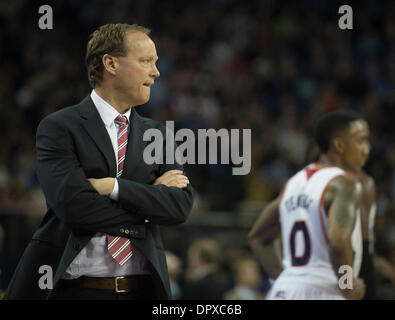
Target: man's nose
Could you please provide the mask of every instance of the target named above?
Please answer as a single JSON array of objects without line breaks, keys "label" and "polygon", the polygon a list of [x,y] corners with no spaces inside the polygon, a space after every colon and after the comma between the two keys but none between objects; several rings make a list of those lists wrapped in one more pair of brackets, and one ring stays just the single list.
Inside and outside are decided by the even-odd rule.
[{"label": "man's nose", "polygon": [[368,144],[365,144],[363,149],[363,153],[365,156],[369,156],[370,150],[371,148],[370,143],[366,143]]},{"label": "man's nose", "polygon": [[154,64],[150,75],[154,78],[158,78],[160,75],[160,73],[156,65]]}]

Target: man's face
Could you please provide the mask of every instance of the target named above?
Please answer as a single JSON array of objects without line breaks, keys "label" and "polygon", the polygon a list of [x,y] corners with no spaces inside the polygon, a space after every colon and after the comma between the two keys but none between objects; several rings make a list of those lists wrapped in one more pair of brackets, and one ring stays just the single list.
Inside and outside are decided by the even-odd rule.
[{"label": "man's face", "polygon": [[350,123],[349,128],[341,136],[343,143],[344,148],[342,153],[342,157],[344,162],[346,166],[353,170],[358,171],[363,167],[367,160],[369,156],[370,151],[369,132],[369,128],[367,122],[363,120],[357,120]]},{"label": "man's face", "polygon": [[127,32],[126,44],[128,51],[127,57],[117,57],[118,64],[117,79],[115,83],[116,88],[119,93],[125,96],[128,102],[130,101],[131,106],[136,106],[148,102],[150,95],[150,87],[153,85],[154,81],[160,74],[156,66],[156,62],[158,58],[154,42],[145,34],[141,32]]}]

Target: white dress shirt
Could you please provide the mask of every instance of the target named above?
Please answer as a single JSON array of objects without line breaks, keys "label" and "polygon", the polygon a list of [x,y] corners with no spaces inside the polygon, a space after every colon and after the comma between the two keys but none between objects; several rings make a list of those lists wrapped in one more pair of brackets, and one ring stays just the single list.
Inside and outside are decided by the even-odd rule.
[{"label": "white dress shirt", "polygon": [[[133,244],[133,239],[131,239],[132,249],[133,254],[131,259],[121,267],[108,252],[106,234],[102,233],[96,233],[88,243],[75,258],[66,270],[62,277],[64,279],[73,279],[81,276],[100,277],[112,277],[143,274],[150,274],[149,268],[149,264],[146,257],[141,254]],[[92,89],[91,98],[101,117],[111,140],[115,155],[116,163],[118,163],[118,135],[119,125],[114,122],[115,118],[119,115],[119,112],[103,99]],[[110,196],[111,199],[118,200],[119,192],[119,186],[116,178],[113,191]],[[129,119],[131,111],[130,108],[124,115]]]}]

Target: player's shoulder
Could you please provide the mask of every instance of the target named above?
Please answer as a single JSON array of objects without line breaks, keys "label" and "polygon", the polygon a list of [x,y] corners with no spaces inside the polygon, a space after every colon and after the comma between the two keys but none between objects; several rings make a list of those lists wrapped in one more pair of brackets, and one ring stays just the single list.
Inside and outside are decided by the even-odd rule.
[{"label": "player's shoulder", "polygon": [[341,174],[335,177],[330,181],[328,185],[328,189],[333,189],[333,190],[343,194],[344,195],[353,196],[351,197],[358,196],[361,194],[362,188],[361,184],[357,177],[351,174],[345,173],[346,174]]},{"label": "player's shoulder", "polygon": [[375,187],[375,183],[374,178],[365,172],[364,171],[360,171],[357,175],[358,178],[361,183],[363,184],[364,188],[368,190],[376,188]]},{"label": "player's shoulder", "polygon": [[376,188],[374,179],[364,171],[361,171],[356,175],[362,186],[362,189],[363,197],[367,199],[373,199],[375,198]]}]

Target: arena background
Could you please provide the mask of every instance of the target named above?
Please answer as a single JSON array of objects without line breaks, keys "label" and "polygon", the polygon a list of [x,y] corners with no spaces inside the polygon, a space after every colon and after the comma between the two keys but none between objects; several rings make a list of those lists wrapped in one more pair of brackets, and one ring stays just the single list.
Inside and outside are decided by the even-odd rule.
[{"label": "arena background", "polygon": [[[193,213],[187,224],[162,230],[165,246],[173,255],[169,267],[174,282],[175,298],[180,297],[194,262],[191,245],[204,238],[212,239],[204,244],[204,259],[217,266],[227,292],[242,278],[240,274],[255,274],[255,278],[243,281],[256,282],[255,291],[264,296],[268,284],[264,271],[256,268],[247,240],[247,233],[264,205],[278,194],[284,182],[306,162],[314,120],[325,112],[341,109],[350,109],[360,112],[370,122],[372,151],[365,170],[375,179],[377,190],[376,247],[377,286],[378,298],[395,299],[395,135],[395,1],[349,1],[345,3],[333,1],[236,1],[229,0],[194,1],[30,1],[14,0],[0,3],[0,256],[1,279],[0,289],[5,290],[19,258],[46,211],[45,201],[35,175],[35,133],[38,123],[44,116],[61,108],[78,102],[90,93],[84,62],[85,47],[89,34],[102,24],[119,22],[140,24],[149,27],[159,55],[158,67],[161,73],[152,90],[149,103],[136,109],[139,113],[159,121],[175,120],[176,129],[221,128],[252,128],[252,170],[247,176],[232,176],[231,165],[186,165],[186,171],[199,196]],[[354,30],[340,30],[338,26],[338,7],[343,4],[352,5]],[[38,8],[45,3],[53,8],[53,30],[40,30]],[[189,297],[205,298],[201,292],[195,291]]]}]

